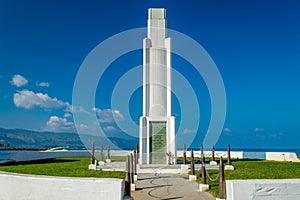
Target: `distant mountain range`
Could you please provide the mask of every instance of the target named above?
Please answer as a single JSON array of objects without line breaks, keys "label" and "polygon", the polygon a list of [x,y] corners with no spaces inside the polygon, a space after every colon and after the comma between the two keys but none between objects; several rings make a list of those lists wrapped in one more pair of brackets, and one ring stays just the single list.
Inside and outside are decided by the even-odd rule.
[{"label": "distant mountain range", "polygon": [[122,149],[130,150],[135,148],[135,146],[138,141],[137,139],[128,139],[113,137],[109,138],[97,136],[89,135],[81,135],[81,137],[76,133],[70,133],[64,132],[60,133],[54,132],[41,132],[22,129],[8,129],[0,128],[0,147],[23,148],[51,148],[59,146],[69,147],[67,148],[72,149],[91,149],[92,143],[96,144],[95,145],[96,149],[99,149],[101,144],[105,148],[110,144],[111,148],[115,149],[118,147]]}]

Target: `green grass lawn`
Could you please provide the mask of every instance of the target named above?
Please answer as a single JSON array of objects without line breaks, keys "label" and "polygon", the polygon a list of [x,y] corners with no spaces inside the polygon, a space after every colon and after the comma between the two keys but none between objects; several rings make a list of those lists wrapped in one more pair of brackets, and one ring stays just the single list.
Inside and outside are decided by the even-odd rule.
[{"label": "green grass lawn", "polygon": [[[118,178],[125,179],[125,172],[109,171],[102,171],[88,170],[88,166],[90,163],[90,157],[84,158],[65,158],[45,160],[30,162],[16,163],[12,165],[0,166],[1,171],[29,174],[45,175],[54,176],[78,177],[88,177],[111,178]],[[127,157],[111,157],[112,161],[125,161]]]},{"label": "green grass lawn", "polygon": [[[236,168],[234,171],[225,171],[225,180],[252,179],[283,179],[300,178],[300,163],[284,162],[267,161],[253,160],[236,160],[232,161],[232,165]],[[219,191],[219,182],[211,182],[207,177],[207,184],[211,185],[210,191],[214,196],[218,197]],[[213,180],[219,174],[218,170],[209,170],[208,173]],[[198,181],[201,182],[201,170],[198,170],[195,172],[198,178],[199,177]]]}]

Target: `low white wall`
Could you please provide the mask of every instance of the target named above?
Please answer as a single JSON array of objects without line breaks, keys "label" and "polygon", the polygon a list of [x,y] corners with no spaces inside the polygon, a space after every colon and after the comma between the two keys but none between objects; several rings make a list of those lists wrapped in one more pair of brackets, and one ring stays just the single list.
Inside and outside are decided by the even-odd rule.
[{"label": "low white wall", "polygon": [[226,190],[227,200],[283,200],[300,199],[300,179],[257,179],[253,180],[230,180],[226,181]]},{"label": "low white wall", "polygon": [[[242,159],[243,157],[243,152],[241,151],[231,151],[230,154],[231,158],[237,158]],[[215,157],[220,157],[222,156],[223,158],[227,158],[227,151],[215,151]],[[207,157],[212,157],[212,155],[211,151],[204,151],[204,156]],[[194,151],[194,157],[201,157],[201,151]],[[182,157],[183,155],[183,151],[181,150],[182,151],[177,151],[177,157]],[[190,151],[187,151],[186,154],[187,157],[190,157]]]},{"label": "low white wall", "polygon": [[294,161],[298,160],[296,153],[288,152],[266,152],[266,160],[284,161]]},{"label": "low white wall", "polygon": [[15,200],[19,199],[26,200],[56,200],[60,199],[67,200],[81,200],[85,199],[92,200],[106,199],[113,200],[119,200],[123,199],[123,179],[101,178],[86,178],[56,177],[48,176],[28,175],[18,174],[12,173],[0,172],[0,200]]}]

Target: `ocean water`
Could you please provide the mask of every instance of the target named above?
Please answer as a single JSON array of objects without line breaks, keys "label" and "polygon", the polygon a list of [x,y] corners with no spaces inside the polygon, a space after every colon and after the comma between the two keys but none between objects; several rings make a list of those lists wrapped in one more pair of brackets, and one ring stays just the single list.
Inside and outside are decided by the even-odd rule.
[{"label": "ocean water", "polygon": [[0,161],[3,160],[8,160],[9,158],[9,151],[5,150],[0,150]]}]

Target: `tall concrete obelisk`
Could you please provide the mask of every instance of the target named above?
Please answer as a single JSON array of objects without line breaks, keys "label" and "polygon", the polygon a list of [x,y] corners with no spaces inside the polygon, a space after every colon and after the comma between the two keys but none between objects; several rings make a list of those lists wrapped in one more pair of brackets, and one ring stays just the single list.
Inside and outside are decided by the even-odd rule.
[{"label": "tall concrete obelisk", "polygon": [[171,78],[171,38],[166,38],[166,9],[162,8],[150,8],[148,11],[148,22],[147,37],[143,41],[143,115],[140,119],[140,164],[168,164],[170,160],[172,164],[176,164],[176,150],[175,127],[175,117],[171,116],[172,101]]}]

